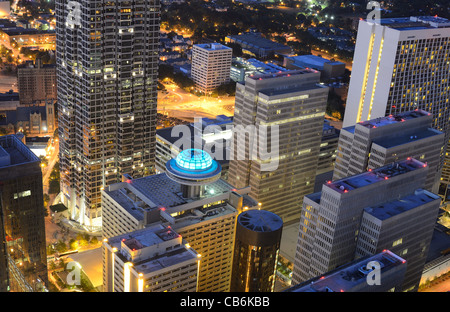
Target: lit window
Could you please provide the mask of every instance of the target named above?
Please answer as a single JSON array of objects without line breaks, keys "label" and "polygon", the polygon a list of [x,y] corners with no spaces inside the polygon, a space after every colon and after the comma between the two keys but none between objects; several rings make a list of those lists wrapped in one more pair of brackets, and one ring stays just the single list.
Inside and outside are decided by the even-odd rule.
[{"label": "lit window", "polygon": [[32,191],[29,190],[25,191],[17,193],[14,194],[14,199],[18,199],[19,198],[31,196],[31,192]]}]

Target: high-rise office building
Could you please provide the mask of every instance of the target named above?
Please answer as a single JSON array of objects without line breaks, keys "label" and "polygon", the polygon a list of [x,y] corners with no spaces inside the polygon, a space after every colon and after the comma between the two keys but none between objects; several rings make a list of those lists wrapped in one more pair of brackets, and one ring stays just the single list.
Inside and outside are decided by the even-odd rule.
[{"label": "high-rise office building", "polygon": [[228,178],[229,183],[239,188],[247,186],[251,187],[250,196],[262,204],[262,208],[280,216],[285,224],[299,220],[303,196],[313,192],[323,129],[325,111],[329,88],[319,84],[320,73],[316,70],[304,70],[286,71],[274,74],[247,76],[244,83],[237,83],[233,126],[234,136],[231,148]]},{"label": "high-rise office building", "polygon": [[439,196],[423,189],[427,174],[428,167],[423,163],[411,158],[393,164],[324,184],[321,192],[307,195],[304,199],[292,280],[295,285],[335,269],[352,261],[361,256],[372,255],[388,249],[406,260],[408,264],[401,290],[414,290],[418,287],[422,270],[425,263],[440,204]]},{"label": "high-rise office building", "polygon": [[445,133],[431,128],[433,117],[430,113],[421,110],[415,110],[394,115],[360,122],[353,126],[344,128],[341,130],[333,175],[333,180],[336,180],[390,164],[390,163],[405,159],[409,157],[415,158],[427,164],[429,168],[424,188],[430,191],[438,192],[439,180],[439,169],[441,150],[445,141]]},{"label": "high-rise office building", "polygon": [[60,154],[61,198],[70,211],[70,217],[89,229],[96,230],[101,228],[101,191],[105,186],[121,181],[122,174],[128,174],[134,177],[145,176],[154,171],[155,139],[157,108],[157,88],[160,5],[159,0],[139,0],[132,2],[109,2],[93,0],[76,2],[72,1],[58,0],[55,5],[56,19],[57,43],[56,47]]},{"label": "high-rise office building", "polygon": [[265,210],[253,209],[244,211],[238,215],[236,227],[235,244],[234,248],[232,272],[230,286],[230,292],[272,292],[274,288],[276,275],[278,256],[281,239],[283,223],[280,217],[273,213]]},{"label": "high-rise office building", "polygon": [[334,127],[329,124],[331,123],[327,120],[324,120],[322,139],[320,145],[319,153],[318,158],[318,163],[316,173],[315,184],[313,192],[320,191],[323,183],[327,181],[332,179],[333,174],[334,164],[335,163],[340,131]]},{"label": "high-rise office building", "polygon": [[383,292],[400,291],[407,265],[406,260],[388,250],[386,250],[372,256],[365,256],[331,271],[289,288],[284,292]]},{"label": "high-rise office building", "polygon": [[103,292],[195,292],[197,288],[197,276],[201,256],[186,243],[181,236],[172,229],[159,224],[154,226],[121,235],[104,240],[103,244],[104,254],[103,271],[104,277]]},{"label": "high-rise office building", "polygon": [[317,175],[321,175],[333,171],[335,162],[338,145],[340,130],[336,129],[335,127],[331,126],[329,120],[324,120],[323,130],[319,153],[318,158]]},{"label": "high-rise office building", "polygon": [[231,267],[234,242],[236,217],[245,207],[249,209],[258,207],[258,203],[247,196],[250,188],[237,189],[221,179],[221,171],[220,164],[203,151],[187,149],[179,153],[176,158],[168,161],[166,172],[136,179],[130,179],[123,182],[111,185],[102,192],[103,218],[103,236],[107,238],[124,234],[159,223],[170,227],[184,238],[192,248],[201,255],[201,263],[198,278],[198,292],[219,292],[228,291],[230,286]]},{"label": "high-rise office building", "polygon": [[56,67],[54,64],[43,64],[41,59],[37,58],[35,62],[29,61],[17,67],[17,77],[20,105],[29,105],[35,103],[36,101],[57,100]]},{"label": "high-rise office building", "polygon": [[422,16],[405,18],[390,18],[380,19],[379,22],[360,20],[358,28],[352,74],[350,81],[346,109],[344,117],[343,127],[352,126],[359,122],[418,109],[429,112],[434,116],[432,127],[445,133],[446,137],[445,147],[442,152],[439,170],[442,174],[441,181],[443,187],[442,194],[447,192],[445,185],[450,184],[450,158],[446,151],[450,134],[450,111],[449,107],[450,87],[450,81],[448,77],[450,69],[450,20],[434,16]]},{"label": "high-rise office building", "polygon": [[0,136],[0,217],[1,221],[0,226],[1,245],[0,250],[0,291],[27,292],[44,291],[48,286],[46,245],[45,234],[42,174],[40,164],[40,159],[23,143],[14,135]]},{"label": "high-rise office building", "polygon": [[211,92],[219,86],[230,81],[230,74],[232,59],[232,50],[231,48],[218,43],[208,43],[206,44],[194,44],[192,50],[192,59],[191,76],[195,83],[197,89],[203,93],[207,93]]}]

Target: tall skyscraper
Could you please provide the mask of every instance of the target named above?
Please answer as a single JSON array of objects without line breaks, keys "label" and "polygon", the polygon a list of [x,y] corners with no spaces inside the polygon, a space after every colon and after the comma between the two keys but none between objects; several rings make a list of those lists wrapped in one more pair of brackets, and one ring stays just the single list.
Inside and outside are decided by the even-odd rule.
[{"label": "tall skyscraper", "polygon": [[201,150],[187,149],[179,153],[176,158],[168,161],[165,172],[141,178],[128,180],[108,186],[102,193],[102,202],[104,213],[103,236],[107,238],[124,234],[152,225],[159,224],[170,227],[179,234],[197,253],[201,254],[201,263],[198,275],[198,292],[225,292],[229,290],[234,242],[236,217],[245,207],[249,209],[258,207],[258,203],[247,196],[250,188],[237,189],[221,179],[221,171],[220,164],[209,155]]},{"label": "tall skyscraper", "polygon": [[450,90],[450,20],[438,17],[426,16],[403,18],[390,18],[382,19],[378,22],[363,20],[359,22],[352,73],[349,88],[343,127],[352,126],[359,122],[418,109],[430,112],[434,117],[432,127],[445,133],[447,138],[441,156],[439,171],[442,171],[441,182],[447,186],[450,182],[450,158],[446,152],[447,147],[450,136],[450,110],[449,106]]},{"label": "tall skyscraper", "polygon": [[244,83],[237,83],[234,118],[234,135],[229,167],[228,182],[238,188],[251,186],[250,196],[262,204],[262,208],[280,216],[285,224],[299,220],[303,196],[313,192],[319,153],[322,136],[325,111],[329,88],[319,84],[320,74],[317,70],[304,70],[286,71],[274,74],[247,76]]},{"label": "tall skyscraper", "polygon": [[0,136],[0,236],[1,240],[0,255],[0,291],[27,292],[43,291],[48,287],[47,262],[44,215],[43,190],[42,174],[40,164],[40,159],[24,144],[14,135]]},{"label": "tall skyscraper", "polygon": [[172,229],[159,224],[146,228],[107,239],[103,243],[104,255],[104,292],[195,292],[197,288],[198,269],[201,256],[186,243],[181,236]]},{"label": "tall skyscraper", "polygon": [[433,117],[430,113],[420,110],[416,110],[402,113],[360,122],[354,126],[343,128],[340,135],[333,176],[333,180],[336,180],[390,164],[410,157],[415,158],[427,164],[429,168],[424,188],[433,192],[438,192],[440,174],[439,169],[441,150],[444,144],[445,136],[443,132],[431,128]]},{"label": "tall skyscraper", "polygon": [[57,0],[56,5],[56,18],[57,46],[56,50],[59,117],[61,196],[63,202],[69,209],[71,218],[90,229],[97,230],[101,228],[101,191],[105,186],[121,181],[122,175],[128,174],[134,177],[144,176],[154,171],[155,139],[157,103],[157,90],[160,0],[138,0],[133,2],[99,1],[75,1]]},{"label": "tall skyscraper", "polygon": [[275,214],[265,210],[253,209],[244,211],[238,215],[236,226],[236,230],[230,290],[232,292],[272,292],[274,288],[276,275],[278,256],[280,246],[283,224],[281,218]]},{"label": "tall skyscraper", "polygon": [[294,285],[333,270],[362,256],[373,255],[387,249],[408,261],[404,282],[401,287],[403,291],[417,289],[428,252],[440,204],[439,196],[423,189],[428,168],[425,164],[414,159],[407,159],[393,164],[324,184],[321,192],[308,195],[304,199],[292,280]]},{"label": "tall skyscraper", "polygon": [[192,61],[191,76],[195,83],[198,90],[204,93],[208,93],[217,88],[217,87],[230,81],[230,74],[232,59],[232,50],[231,48],[218,43],[209,43],[205,44],[199,44],[193,45],[192,52]]}]

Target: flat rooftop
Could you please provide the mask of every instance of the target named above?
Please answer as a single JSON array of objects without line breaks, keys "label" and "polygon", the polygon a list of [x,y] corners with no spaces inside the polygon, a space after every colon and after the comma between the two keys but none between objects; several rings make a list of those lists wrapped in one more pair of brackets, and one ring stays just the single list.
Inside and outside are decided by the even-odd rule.
[{"label": "flat rooftop", "polygon": [[0,145],[3,149],[2,154],[4,156],[9,155],[10,161],[7,163],[2,162],[0,168],[3,167],[18,165],[26,163],[36,162],[40,162],[40,159],[21,141],[14,135],[6,135],[4,136],[0,136]]},{"label": "flat rooftop", "polygon": [[401,31],[410,30],[416,30],[434,28],[439,28],[450,27],[450,20],[441,17],[435,16],[410,16],[412,17],[396,18],[386,18],[380,20],[381,25],[396,29]]},{"label": "flat rooftop", "polygon": [[273,51],[279,50],[290,49],[290,47],[265,38],[258,33],[253,33],[245,33],[237,35],[232,35],[226,36],[229,38],[238,42],[251,46],[251,48],[258,49],[275,50]]},{"label": "flat rooftop", "polygon": [[412,158],[407,158],[409,159],[399,162],[378,168],[356,175],[344,178],[339,180],[333,181],[329,181],[324,185],[333,189],[341,193],[351,192],[352,190],[361,188],[393,177],[399,175],[416,170],[422,168],[426,166],[425,164]]},{"label": "flat rooftop", "polygon": [[242,68],[248,70],[252,70],[257,71],[261,73],[271,73],[281,71],[286,71],[287,69],[285,68],[272,63],[268,63],[255,59],[256,58],[245,59],[238,57],[237,58],[233,58],[232,62],[232,66],[236,68]]},{"label": "flat rooftop", "polygon": [[298,62],[305,64],[307,64],[312,67],[317,69],[322,70],[325,63],[336,65],[340,64],[345,65],[344,63],[336,61],[332,61],[328,59],[319,56],[313,55],[301,55],[297,56],[293,56],[289,57],[288,58],[293,60],[295,65]]},{"label": "flat rooftop", "polygon": [[[233,117],[229,117],[224,115],[219,115],[214,119],[207,118],[205,117],[201,118],[198,122],[194,122],[186,124],[180,126],[185,126],[189,128],[189,130],[191,137],[191,141],[195,140],[194,139],[194,135],[198,132],[202,132],[209,126],[215,126],[220,127],[223,131],[227,130],[227,127],[230,128],[233,122]],[[176,136],[172,135],[172,132],[176,126],[168,127],[155,130],[157,135],[170,143],[173,144],[180,140],[181,136]]]},{"label": "flat rooftop", "polygon": [[427,116],[431,116],[431,114],[423,110],[414,110],[395,115],[391,115],[360,122],[356,124],[367,128],[376,128],[407,121],[409,120]]},{"label": "flat rooftop", "polygon": [[221,44],[219,43],[206,43],[204,44],[197,44],[193,45],[209,51],[224,50],[231,50],[233,49],[229,47]]},{"label": "flat rooftop", "polygon": [[[131,250],[136,250],[150,248],[159,244],[179,237],[180,235],[170,228],[160,225],[152,227],[146,228],[114,237],[108,239],[108,243],[111,247],[115,247],[120,251],[124,245]],[[145,274],[160,270],[172,266],[190,259],[197,259],[197,254],[191,249],[186,248],[184,245],[179,245],[178,241],[174,241],[174,249],[168,251],[163,254],[157,255],[153,252],[148,254],[153,255],[143,259],[140,256],[137,261],[133,261],[133,267],[137,272]],[[119,251],[118,255],[124,257]]]},{"label": "flat rooftop", "polygon": [[436,136],[444,136],[443,132],[431,128],[427,128],[429,129],[419,131],[406,135],[398,136],[387,139],[374,139],[373,142],[374,143],[385,148],[390,148],[425,139]]},{"label": "flat rooftop", "polygon": [[364,211],[380,220],[386,220],[390,218],[411,210],[418,207],[437,200],[441,200],[439,196],[425,190],[418,190],[413,194],[409,195],[402,198],[401,199],[388,202],[378,205],[364,208]]},{"label": "flat rooftop", "polygon": [[123,235],[121,240],[128,248],[133,249],[133,248],[137,250],[159,244],[163,242],[171,240],[179,236],[179,234],[169,228],[162,228],[158,229],[150,228],[145,229],[147,230],[138,231],[130,233],[127,233],[127,235]]},{"label": "flat rooftop", "polygon": [[[120,205],[137,220],[143,220],[144,216],[144,209],[148,209],[171,208],[190,203],[196,200],[182,197],[181,185],[169,178],[165,173],[162,173],[141,178],[130,180],[126,183],[122,183],[121,187],[117,189],[111,190],[107,188],[103,191],[107,194]],[[206,186],[207,190],[201,199],[213,198],[224,193],[229,193],[235,188],[223,180],[220,179]],[[143,196],[144,198],[138,197]],[[142,194],[141,196],[138,192]]]},{"label": "flat rooftop", "polygon": [[312,69],[301,69],[297,70],[292,70],[280,71],[273,73],[265,73],[250,75],[246,78],[256,80],[265,80],[269,79],[285,77],[289,77],[294,76],[292,77],[303,75],[314,73],[319,73],[319,71]]},{"label": "flat rooftop", "polygon": [[379,254],[354,261],[349,264],[326,273],[325,274],[287,289],[286,292],[339,292],[352,291],[355,286],[363,283],[367,285],[367,272],[361,268],[365,268],[370,261],[378,261],[381,266],[381,279],[383,279],[382,275],[399,266],[406,266],[405,260],[391,252],[387,250]]}]

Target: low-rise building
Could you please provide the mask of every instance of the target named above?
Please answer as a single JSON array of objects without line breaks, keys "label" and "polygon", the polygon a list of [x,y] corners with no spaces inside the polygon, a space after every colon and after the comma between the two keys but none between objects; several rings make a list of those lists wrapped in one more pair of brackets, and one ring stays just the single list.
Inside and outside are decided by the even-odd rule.
[{"label": "low-rise building", "polygon": [[237,189],[221,179],[221,165],[203,151],[194,149],[187,149],[179,153],[176,158],[168,161],[166,172],[136,179],[124,178],[124,182],[111,185],[102,191],[103,231],[104,238],[110,238],[154,225],[161,224],[172,229],[182,236],[190,246],[200,254],[202,258],[198,278],[198,292],[229,292],[236,217],[245,207],[249,209],[258,207],[258,203],[248,197],[249,188]]},{"label": "low-rise building", "polygon": [[104,278],[103,287],[105,292],[195,292],[197,288],[197,279],[201,255],[188,245],[179,234],[172,229],[159,224],[154,226],[121,235],[104,240],[103,244],[104,254]]},{"label": "low-rise building", "polygon": [[255,32],[248,32],[243,34],[235,35],[230,35],[225,37],[225,43],[236,43],[240,45],[244,53],[251,55],[257,58],[265,59],[270,57],[276,54],[285,55],[289,55],[292,53],[292,49],[289,46],[281,44],[265,38],[259,33]]}]

